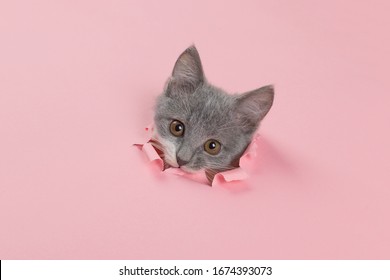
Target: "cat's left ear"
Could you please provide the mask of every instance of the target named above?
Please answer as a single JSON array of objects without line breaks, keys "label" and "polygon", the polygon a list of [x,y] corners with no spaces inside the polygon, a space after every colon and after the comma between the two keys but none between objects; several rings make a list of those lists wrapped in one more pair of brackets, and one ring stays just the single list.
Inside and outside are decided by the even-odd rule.
[{"label": "cat's left ear", "polygon": [[179,93],[193,93],[199,85],[204,82],[204,75],[202,66],[199,54],[195,46],[193,44],[183,52],[179,57],[176,62],[173,70],[172,75],[168,82],[167,87],[166,94],[170,96]]},{"label": "cat's left ear", "polygon": [[269,111],[273,103],[274,95],[274,88],[271,84],[252,91],[243,94],[239,96],[236,102],[236,108],[235,112],[239,121],[246,132],[250,133],[256,130],[260,122],[266,115]]}]

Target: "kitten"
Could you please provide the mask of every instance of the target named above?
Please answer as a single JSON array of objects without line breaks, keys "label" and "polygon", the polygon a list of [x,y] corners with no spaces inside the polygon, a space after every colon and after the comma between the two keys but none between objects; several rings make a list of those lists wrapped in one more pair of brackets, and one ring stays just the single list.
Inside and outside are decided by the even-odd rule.
[{"label": "kitten", "polygon": [[171,76],[168,80],[163,93],[158,97],[155,109],[155,131],[152,142],[156,149],[162,156],[165,163],[165,168],[172,167],[178,167],[187,172],[195,172],[199,170],[204,170],[208,179],[211,183],[215,174],[238,167],[239,158],[244,153],[260,123],[272,106],[274,95],[274,87],[270,85],[239,95],[229,95],[222,90],[208,83],[204,75],[199,54],[195,46],[191,46],[182,53],[176,62]]}]

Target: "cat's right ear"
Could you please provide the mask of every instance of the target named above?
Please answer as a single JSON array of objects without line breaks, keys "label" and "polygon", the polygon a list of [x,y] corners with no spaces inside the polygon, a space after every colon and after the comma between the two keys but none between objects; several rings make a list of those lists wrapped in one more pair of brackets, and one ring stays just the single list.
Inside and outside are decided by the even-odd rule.
[{"label": "cat's right ear", "polygon": [[271,84],[258,89],[245,93],[238,97],[236,103],[236,107],[235,111],[237,120],[239,121],[245,131],[249,133],[253,133],[258,127],[260,122],[265,116],[269,111],[273,103],[274,95],[274,88]]},{"label": "cat's right ear", "polygon": [[199,54],[195,46],[193,44],[183,52],[179,57],[176,62],[170,78],[167,83],[165,94],[168,96],[174,96],[178,94],[189,94],[194,92],[198,86],[204,82],[204,75],[200,58]]}]

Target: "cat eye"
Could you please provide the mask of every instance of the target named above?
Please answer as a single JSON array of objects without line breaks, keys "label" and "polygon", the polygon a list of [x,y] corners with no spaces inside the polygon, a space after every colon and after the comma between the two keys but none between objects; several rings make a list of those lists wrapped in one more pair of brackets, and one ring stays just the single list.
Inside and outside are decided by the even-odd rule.
[{"label": "cat eye", "polygon": [[220,152],[221,148],[221,144],[216,140],[211,139],[207,141],[206,142],[204,145],[204,150],[208,153],[212,155],[216,155]]},{"label": "cat eye", "polygon": [[171,122],[170,126],[170,130],[171,134],[177,137],[183,136],[184,132],[184,128],[185,128],[183,123],[177,120],[175,120]]}]

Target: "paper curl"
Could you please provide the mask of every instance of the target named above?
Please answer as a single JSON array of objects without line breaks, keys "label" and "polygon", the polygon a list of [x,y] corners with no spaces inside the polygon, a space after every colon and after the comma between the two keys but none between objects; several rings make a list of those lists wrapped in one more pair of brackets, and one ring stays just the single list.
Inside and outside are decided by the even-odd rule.
[{"label": "paper curl", "polygon": [[147,131],[147,136],[145,136],[145,140],[139,142],[143,142],[143,144],[133,144],[141,149],[151,163],[155,164],[162,170],[168,173],[185,177],[192,180],[203,183],[213,186],[235,181],[242,181],[248,179],[248,174],[246,169],[253,161],[253,160],[257,155],[257,143],[260,135],[256,133],[252,141],[245,151],[241,157],[239,161],[239,167],[230,170],[217,173],[210,181],[206,175],[205,171],[201,171],[194,173],[189,173],[185,172],[179,168],[170,168],[166,169],[166,166],[161,156],[162,152],[153,146],[153,140],[151,138],[153,131],[153,125],[150,125],[144,129]]}]

